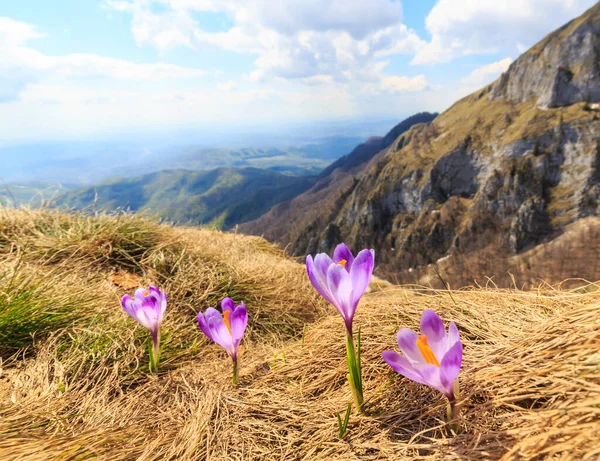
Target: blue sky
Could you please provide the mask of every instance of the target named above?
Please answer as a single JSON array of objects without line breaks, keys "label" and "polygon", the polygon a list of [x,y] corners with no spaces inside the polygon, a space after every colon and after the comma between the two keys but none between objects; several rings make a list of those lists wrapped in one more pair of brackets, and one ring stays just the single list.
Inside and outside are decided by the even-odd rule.
[{"label": "blue sky", "polygon": [[442,111],[457,99],[496,79],[518,55],[557,27],[593,6],[593,0],[355,0],[10,0],[0,5],[0,141],[100,137],[118,132],[199,127],[208,124],[230,126],[273,126],[317,120],[370,117],[399,119],[421,110]]}]

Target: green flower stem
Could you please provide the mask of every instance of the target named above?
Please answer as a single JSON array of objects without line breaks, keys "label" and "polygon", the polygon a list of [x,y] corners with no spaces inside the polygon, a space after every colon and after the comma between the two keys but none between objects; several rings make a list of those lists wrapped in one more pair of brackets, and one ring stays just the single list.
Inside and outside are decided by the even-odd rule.
[{"label": "green flower stem", "polygon": [[156,334],[152,334],[151,343],[149,346],[150,361],[149,368],[151,373],[157,373],[160,360],[160,332],[157,330]]},{"label": "green flower stem", "polygon": [[357,347],[356,349],[353,338],[351,334],[347,334],[347,361],[349,370],[348,379],[356,406],[361,412],[364,402],[361,368],[360,353],[360,331],[359,329]]},{"label": "green flower stem", "polygon": [[233,361],[233,372],[232,381],[233,387],[237,387],[238,379],[238,361],[236,357]]},{"label": "green flower stem", "polygon": [[447,412],[447,421],[451,430],[456,434],[460,433],[461,428],[459,423],[455,420],[459,416],[460,410],[458,403],[459,393],[459,384],[458,379],[453,383],[453,389],[454,393],[453,397],[448,399]]}]

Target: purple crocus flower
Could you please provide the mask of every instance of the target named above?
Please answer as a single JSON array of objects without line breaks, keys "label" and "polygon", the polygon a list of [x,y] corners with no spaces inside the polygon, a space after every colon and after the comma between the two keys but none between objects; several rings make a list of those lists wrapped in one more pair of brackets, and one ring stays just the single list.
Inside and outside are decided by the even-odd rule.
[{"label": "purple crocus flower", "polygon": [[369,284],[372,276],[374,265],[374,250],[363,250],[355,257],[347,246],[343,242],[335,248],[332,259],[325,253],[317,254],[313,261],[312,255],[307,255],[306,265],[309,278],[314,288],[329,302],[334,306],[343,317],[348,334],[352,337],[352,322],[358,304]]},{"label": "purple crocus flower", "polygon": [[218,344],[228,352],[232,359],[234,365],[233,384],[237,385],[237,372],[238,350],[240,342],[247,326],[248,318],[246,307],[243,302],[237,306],[232,299],[228,297],[223,299],[221,304],[223,315],[216,309],[211,307],[207,309],[205,314],[198,312],[198,323],[200,328],[205,335],[214,342]]},{"label": "purple crocus flower", "polygon": [[314,288],[329,302],[336,308],[343,318],[347,333],[346,343],[349,372],[348,379],[357,408],[362,409],[364,403],[360,354],[360,328],[358,335],[358,347],[355,346],[353,335],[353,320],[358,303],[369,285],[374,267],[374,250],[363,250],[355,257],[347,246],[343,242],[334,249],[333,259],[323,253],[317,254],[313,261],[312,255],[307,255],[306,264],[308,276]]},{"label": "purple crocus flower", "polygon": [[442,319],[433,310],[425,310],[420,321],[420,335],[410,329],[402,328],[397,335],[398,344],[404,356],[394,351],[386,351],[382,353],[384,360],[398,373],[416,382],[427,385],[443,393],[448,398],[454,414],[454,407],[457,396],[457,378],[462,364],[463,348],[455,322],[451,322],[447,333]]},{"label": "purple crocus flower", "polygon": [[123,308],[126,313],[143,326],[148,329],[151,335],[153,344],[151,356],[151,362],[150,367],[152,371],[156,371],[159,359],[160,335],[160,326],[163,320],[167,305],[167,299],[166,294],[153,285],[148,288],[140,288],[136,290],[133,298],[128,294],[122,297],[121,303]]}]

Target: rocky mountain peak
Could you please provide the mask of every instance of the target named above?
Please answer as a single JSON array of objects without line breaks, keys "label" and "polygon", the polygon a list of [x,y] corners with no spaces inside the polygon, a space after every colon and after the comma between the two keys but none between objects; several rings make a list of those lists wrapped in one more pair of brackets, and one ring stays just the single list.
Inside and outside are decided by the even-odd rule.
[{"label": "rocky mountain peak", "polygon": [[502,99],[517,103],[535,99],[538,106],[543,108],[562,107],[585,101],[592,102],[600,102],[600,2],[584,14],[549,35],[516,60],[502,76],[490,89],[489,99]]},{"label": "rocky mountain peak", "polygon": [[[378,273],[398,280],[422,282],[412,274],[444,262],[446,276],[450,267],[459,281],[494,272],[505,262],[561,235],[567,226],[587,217],[600,214],[600,115],[597,104],[583,103],[600,101],[600,3],[583,15],[549,35],[515,61],[501,78],[484,89],[462,99],[428,123],[414,123],[391,131],[381,142],[389,147],[365,161],[356,151],[332,166],[337,172],[287,204],[278,206],[262,217],[244,227],[245,232],[255,233],[281,243],[296,256],[332,250],[336,243],[344,241],[355,250],[372,247],[378,254]],[[494,263],[488,267],[481,254],[494,254]]]}]

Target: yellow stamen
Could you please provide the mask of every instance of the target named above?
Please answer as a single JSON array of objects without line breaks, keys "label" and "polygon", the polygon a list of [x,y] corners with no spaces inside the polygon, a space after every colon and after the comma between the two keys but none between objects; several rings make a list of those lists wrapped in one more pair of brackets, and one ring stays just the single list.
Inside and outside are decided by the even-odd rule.
[{"label": "yellow stamen", "polygon": [[144,297],[146,297],[150,295],[150,293],[151,292],[147,291],[144,293]]},{"label": "yellow stamen", "polygon": [[231,326],[230,324],[229,317],[231,313],[231,311],[230,310],[226,310],[223,312],[224,322],[230,334],[232,334]]},{"label": "yellow stamen", "polygon": [[428,363],[440,367],[440,364],[434,354],[432,350],[428,344],[427,335],[420,335],[417,339],[416,344],[427,364]]},{"label": "yellow stamen", "polygon": [[342,260],[337,263],[338,264],[345,268],[346,264],[347,264],[347,260]]}]

